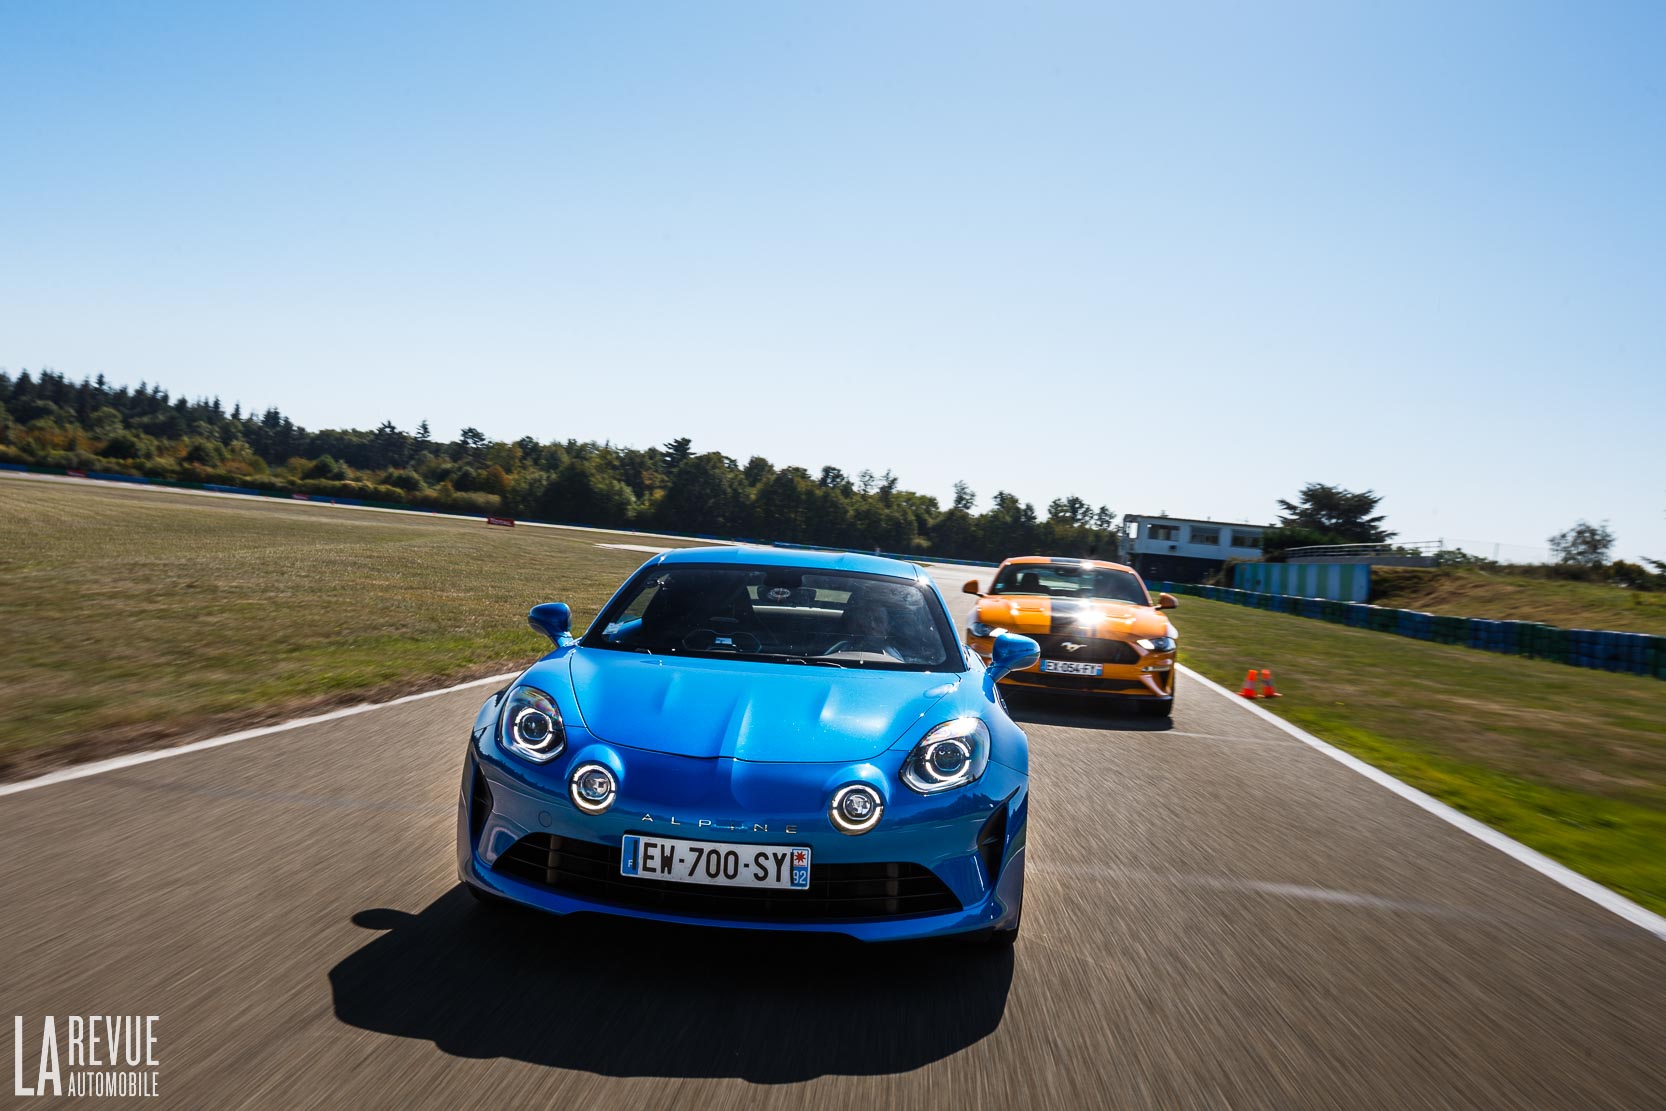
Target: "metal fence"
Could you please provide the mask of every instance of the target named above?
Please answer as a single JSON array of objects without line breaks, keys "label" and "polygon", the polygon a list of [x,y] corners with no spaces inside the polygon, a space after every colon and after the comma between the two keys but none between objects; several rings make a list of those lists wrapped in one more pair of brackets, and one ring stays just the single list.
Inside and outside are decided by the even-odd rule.
[{"label": "metal fence", "polygon": [[1317,559],[1346,559],[1364,562],[1371,558],[1392,557],[1437,557],[1443,547],[1443,542],[1439,540],[1397,543],[1363,543],[1318,545],[1287,549],[1284,554],[1286,559],[1293,562]]},{"label": "metal fence", "polygon": [[1552,553],[1546,548],[1446,537],[1438,540],[1305,546],[1286,550],[1282,558],[1290,562],[1313,561],[1348,562],[1434,566],[1460,561],[1483,561],[1530,564],[1552,562]]}]

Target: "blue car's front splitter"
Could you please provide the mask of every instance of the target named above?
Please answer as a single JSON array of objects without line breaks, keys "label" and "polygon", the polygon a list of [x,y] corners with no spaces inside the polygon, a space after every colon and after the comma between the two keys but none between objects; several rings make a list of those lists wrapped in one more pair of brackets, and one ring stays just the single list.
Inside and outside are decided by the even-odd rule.
[{"label": "blue car's front splitter", "polygon": [[1023,849],[1019,848],[1008,862],[996,890],[975,906],[946,914],[888,919],[786,922],[669,914],[572,897],[485,869],[473,852],[459,869],[460,880],[481,891],[553,914],[591,912],[675,924],[741,929],[848,935],[862,941],[879,942],[943,937],[997,928],[1010,928],[1016,916],[1002,897],[1002,888],[1022,889]]}]

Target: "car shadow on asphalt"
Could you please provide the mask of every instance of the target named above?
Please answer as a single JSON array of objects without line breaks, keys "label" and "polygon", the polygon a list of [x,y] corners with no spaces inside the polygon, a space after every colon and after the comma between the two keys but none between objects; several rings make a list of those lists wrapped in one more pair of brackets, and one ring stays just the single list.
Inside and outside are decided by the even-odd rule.
[{"label": "car shadow on asphalt", "polygon": [[357,1028],[430,1041],[445,1053],[471,1058],[504,1058],[616,1077],[742,1078],[755,1083],[789,1083],[827,1075],[876,1075],[906,1072],[954,1053],[990,1035],[1001,1021],[1014,969],[1013,951],[952,940],[868,945],[840,936],[703,929],[584,914],[558,918],[529,911],[481,906],[459,885],[415,915],[389,908],[360,911],[352,922],[378,934],[329,971],[337,1018]]},{"label": "car shadow on asphalt", "polygon": [[1009,715],[1021,725],[1038,725],[1120,732],[1165,732],[1175,728],[1170,718],[1142,717],[1136,707],[1110,699],[1066,693],[1041,694],[1028,691],[1002,691]]}]

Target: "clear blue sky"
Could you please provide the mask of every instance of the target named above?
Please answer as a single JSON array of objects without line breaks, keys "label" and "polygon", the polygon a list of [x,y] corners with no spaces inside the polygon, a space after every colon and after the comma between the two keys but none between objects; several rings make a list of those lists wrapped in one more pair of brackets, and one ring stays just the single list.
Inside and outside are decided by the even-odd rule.
[{"label": "clear blue sky", "polygon": [[597,438],[641,446],[688,434],[699,448],[808,466],[895,469],[907,486],[946,498],[955,478],[1036,501],[1071,492],[1118,510],[1262,521],[1309,479],[1376,490],[1401,535],[1535,544],[1578,518],[1609,519],[1625,555],[1666,555],[1666,4],[1350,4],[1103,5],[94,3],[8,0],[0,5],[0,366],[107,376],[284,409],[309,427],[431,422],[440,434],[473,424],[495,438]]}]

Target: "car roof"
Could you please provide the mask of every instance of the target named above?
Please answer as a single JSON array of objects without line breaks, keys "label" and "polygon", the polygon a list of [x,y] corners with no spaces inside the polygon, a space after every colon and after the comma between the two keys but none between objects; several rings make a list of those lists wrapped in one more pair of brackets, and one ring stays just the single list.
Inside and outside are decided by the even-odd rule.
[{"label": "car roof", "polygon": [[737,564],[771,567],[785,567],[833,570],[882,575],[919,581],[924,578],[923,572],[914,564],[898,559],[861,553],[804,549],[788,549],[724,545],[682,548],[666,551],[651,562],[670,563]]},{"label": "car roof", "polygon": [[1009,564],[1037,564],[1081,566],[1117,570],[1137,574],[1132,567],[1115,562],[1084,558],[1045,556],[1027,556],[1013,557],[1003,561],[1002,566]]}]

